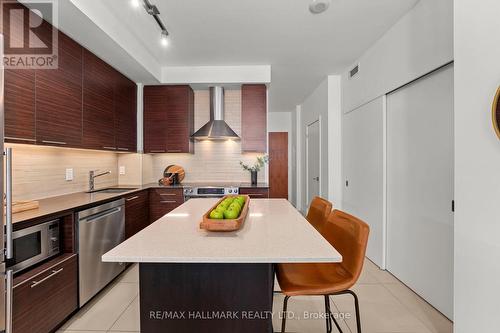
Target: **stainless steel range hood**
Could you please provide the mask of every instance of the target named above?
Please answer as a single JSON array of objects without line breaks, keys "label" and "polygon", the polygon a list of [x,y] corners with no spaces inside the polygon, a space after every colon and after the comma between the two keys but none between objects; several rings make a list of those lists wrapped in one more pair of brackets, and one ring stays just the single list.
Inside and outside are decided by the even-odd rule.
[{"label": "stainless steel range hood", "polygon": [[229,139],[236,140],[240,139],[238,135],[230,128],[224,120],[224,88],[221,86],[210,87],[210,121],[193,134],[191,137],[196,140],[225,140]]}]

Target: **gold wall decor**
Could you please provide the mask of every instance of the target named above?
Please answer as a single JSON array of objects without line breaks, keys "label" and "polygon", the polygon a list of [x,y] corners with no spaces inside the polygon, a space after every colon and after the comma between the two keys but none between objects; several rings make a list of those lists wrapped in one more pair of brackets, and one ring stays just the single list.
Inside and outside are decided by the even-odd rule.
[{"label": "gold wall decor", "polygon": [[493,104],[492,111],[493,125],[497,135],[500,139],[500,87],[499,87],[495,96],[495,98]]}]

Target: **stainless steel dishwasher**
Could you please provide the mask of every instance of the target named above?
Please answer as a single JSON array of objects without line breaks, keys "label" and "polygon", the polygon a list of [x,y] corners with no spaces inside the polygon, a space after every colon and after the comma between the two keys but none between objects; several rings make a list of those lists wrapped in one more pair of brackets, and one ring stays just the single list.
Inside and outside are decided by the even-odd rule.
[{"label": "stainless steel dishwasher", "polygon": [[118,263],[105,263],[101,261],[101,256],[125,240],[125,214],[124,199],[115,201],[85,210],[77,213],[78,229],[79,276],[79,302],[81,307],[119,274],[125,269],[125,265]]}]

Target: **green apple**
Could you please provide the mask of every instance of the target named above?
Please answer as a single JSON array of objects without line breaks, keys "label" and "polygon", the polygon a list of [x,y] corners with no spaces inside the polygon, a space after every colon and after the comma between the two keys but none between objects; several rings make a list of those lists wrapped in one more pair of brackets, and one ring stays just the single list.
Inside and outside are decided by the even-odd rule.
[{"label": "green apple", "polygon": [[224,212],[224,218],[227,219],[236,219],[238,217],[239,213],[238,211],[230,209],[229,209]]},{"label": "green apple", "polygon": [[238,210],[238,212],[241,211],[242,207],[240,203],[238,201],[234,201],[229,207],[229,209]]},{"label": "green apple", "polygon": [[245,198],[240,196],[241,197],[238,197],[234,200],[237,201],[240,205],[242,207],[243,207],[245,203]]},{"label": "green apple", "polygon": [[220,204],[215,208],[223,211],[225,210],[229,207],[225,205],[223,205],[222,203]]},{"label": "green apple", "polygon": [[210,213],[210,218],[213,219],[223,219],[224,217],[224,213],[221,211],[216,209],[214,210]]}]

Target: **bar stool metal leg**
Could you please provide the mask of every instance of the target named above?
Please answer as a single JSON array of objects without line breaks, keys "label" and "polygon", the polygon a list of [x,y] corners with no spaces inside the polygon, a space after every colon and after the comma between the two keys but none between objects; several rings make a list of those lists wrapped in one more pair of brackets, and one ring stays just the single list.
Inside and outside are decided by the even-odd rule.
[{"label": "bar stool metal leg", "polygon": [[330,304],[329,296],[327,295],[324,296],[325,306],[326,323],[326,327],[327,333],[331,333],[332,331],[331,315]]},{"label": "bar stool metal leg", "polygon": [[285,296],[283,306],[283,312],[281,333],[285,333],[286,320],[287,312],[287,307],[288,301],[290,297],[291,296]]},{"label": "bar stool metal leg", "polygon": [[[328,310],[329,318],[335,325],[337,329],[340,333],[344,333],[343,332],[339,324],[335,318],[332,312],[331,311],[329,295],[325,295],[325,302],[327,302],[328,306]],[[332,327],[331,325],[331,321],[330,323],[330,327]],[[328,326],[327,329],[328,331]]]},{"label": "bar stool metal leg", "polygon": [[359,301],[357,295],[351,290],[348,290],[340,292],[333,294],[336,295],[340,295],[349,294],[353,296],[355,305],[355,310],[357,329],[357,333],[362,333],[361,327],[361,323],[359,307]]}]

